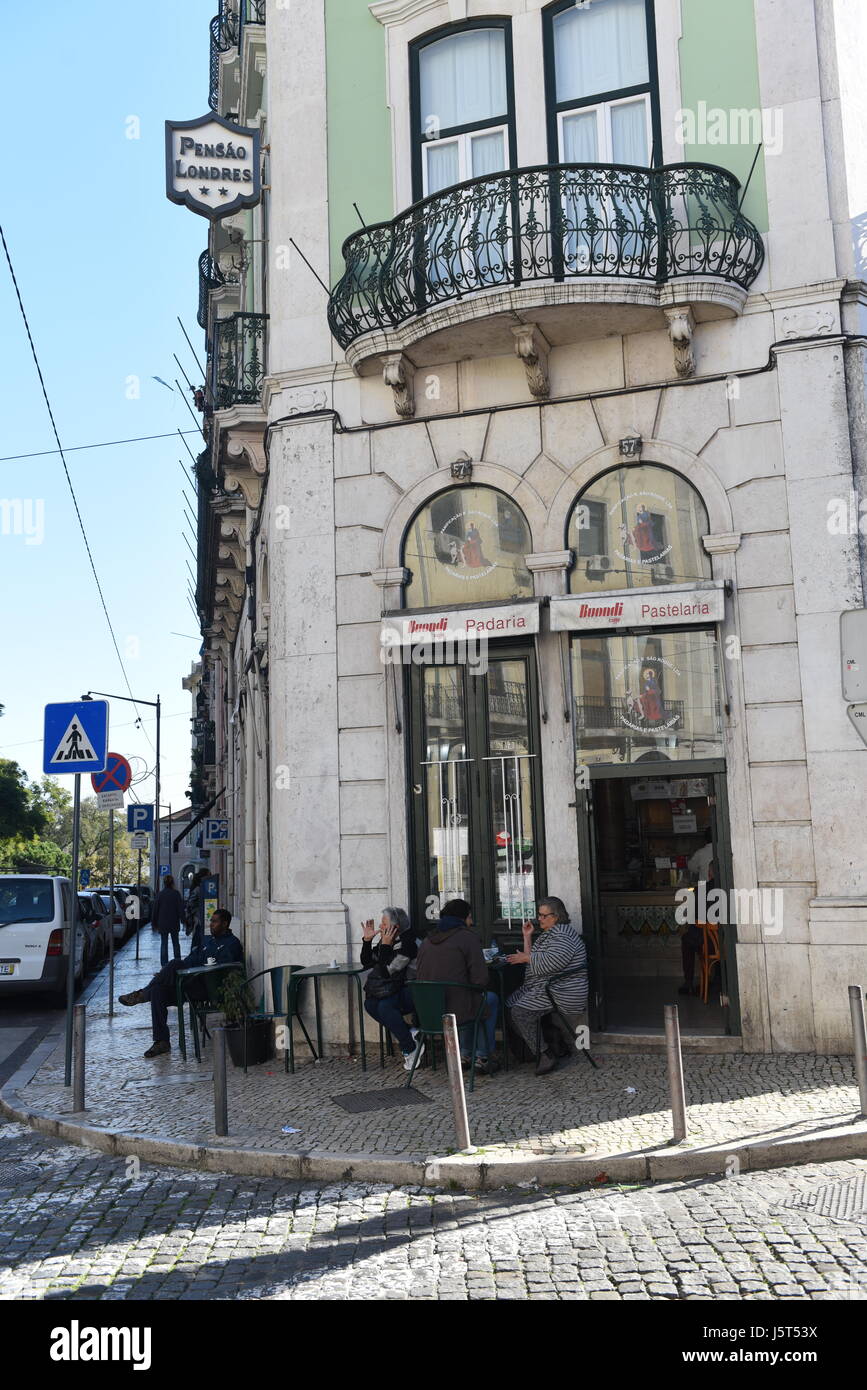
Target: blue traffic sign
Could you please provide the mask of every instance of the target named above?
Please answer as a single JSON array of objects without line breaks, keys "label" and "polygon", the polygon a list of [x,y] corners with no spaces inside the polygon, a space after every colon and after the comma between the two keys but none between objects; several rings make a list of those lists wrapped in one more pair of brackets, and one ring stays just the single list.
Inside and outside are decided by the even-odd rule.
[{"label": "blue traffic sign", "polygon": [[131,782],[131,767],[126,758],[116,753],[108,752],[104,769],[91,777],[91,783],[95,792],[118,791],[122,793],[127,790]]},{"label": "blue traffic sign", "polygon": [[127,807],[127,828],[129,833],[152,833],[154,829],[154,805],[134,804]]},{"label": "blue traffic sign", "polygon": [[90,869],[81,869],[79,874],[80,880],[80,887],[85,888],[89,886],[91,874]]},{"label": "blue traffic sign", "polygon": [[103,700],[84,701],[49,704],[45,706],[44,731],[43,770],[48,775],[98,772],[105,769],[108,750],[108,702]]},{"label": "blue traffic sign", "polygon": [[160,864],[159,868],[159,872],[160,876],[164,876],[171,873],[171,868],[170,864]]}]

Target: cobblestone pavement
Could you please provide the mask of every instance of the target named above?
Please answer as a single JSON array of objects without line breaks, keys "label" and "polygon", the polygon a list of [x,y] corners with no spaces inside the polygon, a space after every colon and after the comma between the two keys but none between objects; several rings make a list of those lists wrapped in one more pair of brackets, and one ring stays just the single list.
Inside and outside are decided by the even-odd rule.
[{"label": "cobblestone pavement", "polygon": [[[285,1075],[280,1061],[252,1068],[246,1078],[241,1070],[229,1067],[229,1138],[220,1141],[213,1135],[213,1097],[209,1047],[202,1065],[182,1061],[176,1047],[175,1011],[169,1016],[175,1046],[172,1055],[148,1062],[141,1056],[151,1041],[149,1007],[118,1008],[113,1021],[108,1019],[105,979],[88,1004],[87,1053],[87,1124],[201,1144],[292,1152],[385,1153],[420,1159],[448,1154],[455,1142],[445,1069],[419,1072],[416,1086],[432,1103],[349,1115],[331,1097],[347,1092],[397,1087],[405,1080],[399,1054],[380,1070],[378,1046],[369,1047],[367,1073],[352,1059],[302,1060],[294,1076]],[[664,1056],[610,1054],[597,1057],[598,1071],[579,1055],[548,1078],[536,1078],[531,1064],[479,1081],[468,1102],[473,1143],[501,1154],[615,1154],[669,1143],[671,1126]],[[773,1132],[809,1133],[850,1121],[859,1108],[851,1058],[804,1055],[684,1054],[691,1141],[699,1144],[754,1140]],[[27,1106],[54,1114],[69,1114],[71,1093],[63,1088],[63,1051],[60,1047],[19,1095]],[[115,990],[120,994],[144,984],[158,964],[157,939],[146,929],[141,938],[142,960],[136,965],[132,943],[119,955]],[[299,1132],[284,1136],[284,1125]]]},{"label": "cobblestone pavement", "polygon": [[[276,1180],[255,1180],[162,1168],[90,1153],[9,1123],[0,1127],[0,1299],[308,1299],[371,1299],[840,1300],[867,1298],[867,1161],[859,1160],[688,1182],[553,1191],[509,1189],[473,1196],[409,1187],[355,1184],[313,1187]],[[830,1186],[853,1192],[861,1219],[834,1219],[826,1214]]]}]

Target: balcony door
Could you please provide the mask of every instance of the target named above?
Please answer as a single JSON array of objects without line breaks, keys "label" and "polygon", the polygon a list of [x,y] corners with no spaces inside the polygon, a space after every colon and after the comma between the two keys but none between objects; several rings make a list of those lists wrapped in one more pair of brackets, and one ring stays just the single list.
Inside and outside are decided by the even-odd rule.
[{"label": "balcony door", "polygon": [[410,675],[411,737],[412,873],[416,921],[431,920],[448,899],[458,897],[470,901],[485,942],[493,936],[515,937],[524,918],[535,915],[536,902],[543,891],[541,770],[539,763],[537,698],[533,647],[524,644],[492,651],[486,673],[475,675],[464,665],[414,667]]},{"label": "balcony door", "polygon": [[414,186],[416,198],[445,193],[425,217],[420,250],[428,290],[470,290],[502,282],[511,239],[511,209],[499,178],[449,196],[445,192],[469,180],[499,175],[513,163],[514,135],[510,33],[508,23],[481,22],[443,33],[413,49]]}]

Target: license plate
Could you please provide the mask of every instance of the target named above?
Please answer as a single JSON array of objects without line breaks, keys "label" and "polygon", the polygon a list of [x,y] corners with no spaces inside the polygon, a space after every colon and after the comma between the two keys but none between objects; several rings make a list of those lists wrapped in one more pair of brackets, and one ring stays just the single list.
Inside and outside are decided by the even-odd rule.
[{"label": "license plate", "polygon": [[14,974],[15,967],[14,964],[0,964],[0,976],[10,976]]}]

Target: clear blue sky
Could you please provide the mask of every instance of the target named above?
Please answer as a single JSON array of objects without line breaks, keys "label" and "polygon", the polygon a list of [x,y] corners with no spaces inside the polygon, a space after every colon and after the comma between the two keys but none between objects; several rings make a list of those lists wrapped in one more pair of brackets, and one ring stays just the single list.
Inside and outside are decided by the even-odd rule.
[{"label": "clear blue sky", "polygon": [[[180,315],[203,362],[203,336],[197,325],[197,256],[206,244],[207,222],[165,199],[164,119],[194,119],[207,110],[209,20],[216,0],[150,0],[150,4],[68,3],[9,6],[4,21],[7,174],[0,215],[64,447],[194,428],[182,398],[152,379],[183,380],[171,355],[176,352],[194,385],[201,379],[177,322]],[[190,759],[190,696],[179,684],[198,654],[197,624],[185,595],[188,575],[180,460],[191,461],[176,438],[67,454],[67,461],[134,695],[163,703],[163,801],[179,806],[188,783]],[[0,530],[0,598],[2,610],[0,757],[16,759],[32,777],[41,775],[42,706],[95,689],[126,694],[58,455],[0,463],[0,499],[17,499],[44,504],[44,538],[39,545]],[[52,433],[5,261],[0,254],[0,456],[54,448]],[[154,761],[146,734],[132,727],[136,712],[130,704],[111,704],[111,749]],[[140,120],[140,139],[127,139],[130,115]],[[129,377],[140,378],[140,398],[128,399]],[[137,787],[138,800],[152,800],[153,781]],[[154,740],[153,710],[141,709],[149,735]],[[202,440],[185,436],[195,454]]]}]

